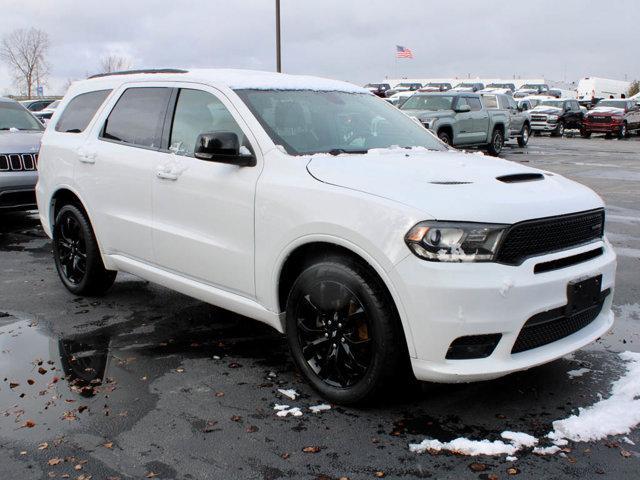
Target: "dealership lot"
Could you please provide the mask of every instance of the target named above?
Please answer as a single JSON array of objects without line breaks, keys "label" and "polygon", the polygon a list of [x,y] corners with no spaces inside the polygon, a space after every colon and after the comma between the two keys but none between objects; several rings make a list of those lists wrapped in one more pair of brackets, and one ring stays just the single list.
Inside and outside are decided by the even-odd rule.
[{"label": "dealership lot", "polygon": [[[526,149],[506,148],[503,158],[568,176],[595,189],[608,204],[607,231],[619,254],[618,275],[614,302],[617,320],[613,333],[575,355],[542,367],[494,381],[467,385],[425,385],[402,392],[390,392],[387,399],[367,408],[335,407],[315,413],[309,408],[325,403],[295,372],[282,337],[265,326],[126,275],[121,275],[107,296],[95,299],[74,298],[63,288],[55,272],[48,239],[42,233],[35,215],[13,214],[0,215],[0,254],[2,299],[0,307],[0,364],[4,373],[0,389],[0,460],[16,479],[90,475],[94,478],[357,478],[493,478],[581,477],[636,478],[640,448],[617,436],[593,443],[570,443],[564,452],[542,457],[523,450],[513,462],[503,456],[477,457],[410,453],[408,445],[431,437],[445,442],[457,438],[497,440],[505,429],[544,437],[553,423],[609,395],[610,384],[625,371],[617,352],[640,352],[640,136],[618,141],[595,136],[591,139],[534,137]],[[274,405],[298,406],[303,415],[278,416]],[[632,431],[627,439],[640,446],[640,433]],[[296,399],[286,398],[289,388],[301,393]]]}]

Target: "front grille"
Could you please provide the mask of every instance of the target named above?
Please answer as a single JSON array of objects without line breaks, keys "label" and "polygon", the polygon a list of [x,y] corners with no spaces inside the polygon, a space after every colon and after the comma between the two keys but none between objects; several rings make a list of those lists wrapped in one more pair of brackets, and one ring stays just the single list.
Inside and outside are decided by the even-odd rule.
[{"label": "front grille", "polygon": [[24,153],[26,154],[18,154],[0,155],[0,171],[30,171],[37,170],[38,155],[36,154]]},{"label": "front grille", "polygon": [[567,316],[565,306],[535,315],[528,320],[520,332],[512,349],[511,354],[519,353],[546,345],[566,337],[577,332],[585,327],[595,320],[602,310],[603,304],[610,292],[610,288],[601,293],[600,300],[595,304],[571,315]]},{"label": "front grille", "polygon": [[612,117],[610,116],[592,116],[588,117],[590,122],[593,123],[611,123],[612,121]]},{"label": "front grille", "polygon": [[508,229],[496,256],[498,262],[513,265],[519,265],[527,258],[570,248],[597,240],[602,238],[604,231],[604,209],[599,209],[590,211],[566,215],[538,219],[516,223]]},{"label": "front grille", "polygon": [[547,119],[546,115],[533,115],[532,114],[531,119],[533,122],[546,122],[547,120]]}]

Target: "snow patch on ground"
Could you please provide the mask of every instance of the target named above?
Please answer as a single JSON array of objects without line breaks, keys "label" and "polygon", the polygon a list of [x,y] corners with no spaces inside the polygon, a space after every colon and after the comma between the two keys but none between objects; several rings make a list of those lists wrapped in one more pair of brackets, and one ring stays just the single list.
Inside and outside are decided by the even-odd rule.
[{"label": "snow patch on ground", "polygon": [[310,406],[309,409],[310,409],[312,413],[318,413],[331,409],[331,406],[327,404],[319,404],[321,405]]},{"label": "snow patch on ground", "polygon": [[572,370],[567,372],[567,376],[568,375],[570,379],[577,378],[582,376],[586,373],[590,372],[591,370],[587,368],[580,368],[582,369]]},{"label": "snow patch on ground", "polygon": [[551,455],[561,451],[561,447],[567,445],[569,441],[580,442],[596,441],[611,435],[629,434],[632,428],[640,423],[640,353],[624,352],[619,355],[626,364],[626,373],[612,384],[611,395],[604,400],[600,395],[600,400],[589,407],[579,408],[578,413],[567,418],[553,422],[553,430],[546,436],[554,444],[550,446],[536,446],[540,440],[526,433],[505,431],[500,436],[509,443],[498,440],[473,440],[461,437],[449,442],[441,442],[435,439],[426,439],[416,444],[409,444],[409,451],[420,453],[427,451],[439,452],[443,450],[465,455],[507,455],[512,458],[518,450],[534,447],[532,453],[540,455]]},{"label": "snow patch on ground", "polygon": [[507,461],[512,462],[517,460],[517,457],[513,456],[508,456],[504,459]]},{"label": "snow patch on ground", "polygon": [[295,400],[299,394],[293,389],[278,389],[278,392],[284,396],[292,400]]},{"label": "snow patch on ground", "polygon": [[298,417],[303,415],[303,413],[299,407],[290,407],[287,405],[275,405],[273,409],[277,411],[276,415],[279,417],[285,417],[290,415],[293,416]]}]

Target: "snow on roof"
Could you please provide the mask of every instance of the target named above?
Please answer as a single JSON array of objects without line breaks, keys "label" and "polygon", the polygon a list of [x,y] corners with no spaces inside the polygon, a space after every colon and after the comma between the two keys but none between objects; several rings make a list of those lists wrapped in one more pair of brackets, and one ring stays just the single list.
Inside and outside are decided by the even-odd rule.
[{"label": "snow on roof", "polygon": [[182,72],[135,73],[103,76],[86,81],[104,84],[119,84],[134,81],[185,81],[196,82],[227,87],[233,89],[286,90],[342,91],[340,92],[372,94],[368,90],[350,83],[318,77],[302,75],[295,75],[261,71],[232,69],[189,69]]}]

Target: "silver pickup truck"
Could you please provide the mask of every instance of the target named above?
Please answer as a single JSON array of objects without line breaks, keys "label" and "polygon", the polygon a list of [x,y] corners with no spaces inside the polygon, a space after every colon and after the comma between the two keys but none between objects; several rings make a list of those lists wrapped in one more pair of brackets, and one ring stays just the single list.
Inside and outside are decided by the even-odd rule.
[{"label": "silver pickup truck", "polygon": [[510,122],[510,133],[509,138],[517,140],[518,145],[522,148],[526,146],[529,140],[531,132],[531,119],[530,110],[532,109],[531,102],[526,99],[518,99],[516,100],[509,95],[496,93],[482,93],[483,102],[486,108],[502,110],[508,113]]},{"label": "silver pickup truck", "polygon": [[481,95],[469,92],[450,92],[443,93],[417,93],[409,98],[401,107],[402,111],[435,133],[444,142],[455,147],[483,147],[492,155],[496,156],[501,153],[506,139],[510,137],[510,121],[508,111],[500,109],[486,108]]}]

